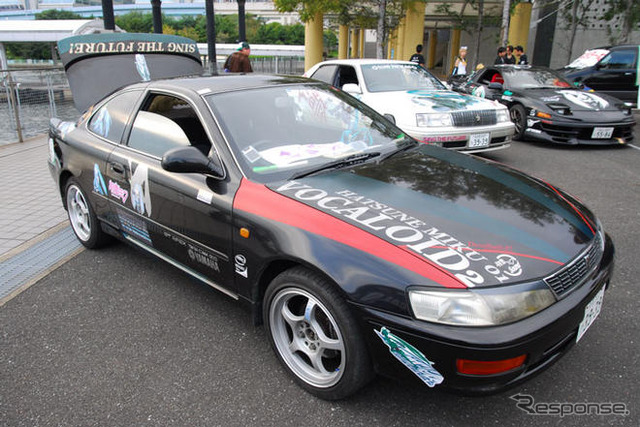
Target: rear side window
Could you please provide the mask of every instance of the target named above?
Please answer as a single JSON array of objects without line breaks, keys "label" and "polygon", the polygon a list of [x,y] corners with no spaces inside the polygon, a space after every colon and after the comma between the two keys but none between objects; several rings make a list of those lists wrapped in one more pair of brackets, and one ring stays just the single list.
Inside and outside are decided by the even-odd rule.
[{"label": "rear side window", "polygon": [[132,112],[140,95],[141,91],[128,91],[114,97],[101,107],[91,118],[88,125],[90,131],[114,143],[120,143],[122,139],[123,133]]},{"label": "rear side window", "polygon": [[203,154],[208,155],[212,145],[197,114],[188,102],[175,96],[160,94],[152,94],[144,103],[134,122],[129,138],[128,146],[137,150],[151,155],[160,158],[170,149],[178,147],[191,146],[198,148]]}]

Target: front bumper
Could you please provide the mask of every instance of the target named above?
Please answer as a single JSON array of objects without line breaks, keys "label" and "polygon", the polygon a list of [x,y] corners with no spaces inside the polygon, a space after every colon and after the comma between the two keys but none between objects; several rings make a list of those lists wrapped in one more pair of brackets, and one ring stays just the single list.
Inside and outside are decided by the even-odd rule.
[{"label": "front bumper", "polygon": [[[605,123],[585,122],[587,123],[568,122],[559,120],[552,120],[534,119],[529,117],[527,121],[527,128],[525,132],[525,139],[568,145],[576,145],[580,144],[589,145],[616,145],[632,143],[634,139],[633,130],[635,123],[633,120],[621,122]],[[610,138],[603,139],[593,138],[594,128],[613,128],[613,132]]]},{"label": "front bumper", "polygon": [[[512,122],[508,122],[487,126],[430,128],[420,127],[403,127],[403,130],[419,141],[427,144],[440,146],[444,148],[471,153],[476,152],[489,151],[508,147],[515,131],[515,127]],[[490,138],[489,145],[484,147],[470,147],[469,143],[472,135],[479,135],[482,134],[489,134]]]},{"label": "front bumper", "polygon": [[[420,379],[393,356],[386,345],[375,332],[385,328],[423,353],[444,379],[440,386],[466,394],[484,394],[498,392],[516,385],[541,372],[558,360],[575,344],[578,328],[585,316],[585,308],[603,287],[608,287],[613,269],[613,244],[607,235],[604,253],[599,266],[583,284],[546,309],[530,317],[511,324],[493,327],[467,328],[429,323],[360,306],[356,306],[367,343],[372,354],[376,371],[382,375],[424,385]],[[490,375],[465,375],[457,372],[456,359],[484,361],[496,361],[515,358],[526,354],[524,365],[506,372]]]}]

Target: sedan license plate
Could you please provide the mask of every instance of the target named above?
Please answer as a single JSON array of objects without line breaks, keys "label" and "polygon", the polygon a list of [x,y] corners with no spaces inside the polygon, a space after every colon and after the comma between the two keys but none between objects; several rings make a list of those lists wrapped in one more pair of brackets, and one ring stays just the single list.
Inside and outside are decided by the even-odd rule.
[{"label": "sedan license plate", "polygon": [[614,129],[613,127],[595,127],[593,130],[592,135],[592,139],[610,139],[612,136]]},{"label": "sedan license plate", "polygon": [[603,287],[596,295],[587,305],[585,309],[584,317],[579,326],[578,333],[577,332],[576,343],[580,340],[584,334],[593,323],[598,316],[601,310],[604,295],[605,287]]},{"label": "sedan license plate", "polygon": [[490,134],[488,133],[484,133],[482,134],[474,134],[470,135],[468,146],[470,148],[476,148],[485,147],[489,146],[490,140]]}]

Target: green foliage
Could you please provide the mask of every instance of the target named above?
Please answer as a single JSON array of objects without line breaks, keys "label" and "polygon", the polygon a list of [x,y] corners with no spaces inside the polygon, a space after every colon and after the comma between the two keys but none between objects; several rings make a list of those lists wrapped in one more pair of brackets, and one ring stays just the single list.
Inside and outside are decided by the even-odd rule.
[{"label": "green foliage", "polygon": [[606,3],[609,8],[604,15],[604,19],[610,21],[618,19],[619,26],[618,30],[612,29],[610,24],[608,29],[610,40],[613,44],[626,43],[630,41],[631,32],[635,29],[637,29],[640,22],[640,2],[637,0],[607,0]]},{"label": "green foliage", "polygon": [[6,54],[8,59],[34,59],[41,60],[52,59],[51,51],[52,45],[51,43],[42,42],[24,43],[10,42],[12,43],[5,43]]},{"label": "green foliage", "polygon": [[304,44],[304,35],[305,31],[304,26],[300,24],[290,25],[283,25],[276,22],[263,25],[258,29],[254,43],[265,44],[294,45],[299,45]]},{"label": "green foliage", "polygon": [[80,15],[70,11],[66,10],[53,9],[49,9],[39,13],[35,14],[35,20],[51,20],[74,19],[87,19]]},{"label": "green foliage", "polygon": [[[141,33],[149,33],[153,32],[153,17],[151,13],[131,12],[126,14],[117,16],[115,18],[115,24],[126,32]],[[165,17],[163,15],[163,22],[165,21]]]}]

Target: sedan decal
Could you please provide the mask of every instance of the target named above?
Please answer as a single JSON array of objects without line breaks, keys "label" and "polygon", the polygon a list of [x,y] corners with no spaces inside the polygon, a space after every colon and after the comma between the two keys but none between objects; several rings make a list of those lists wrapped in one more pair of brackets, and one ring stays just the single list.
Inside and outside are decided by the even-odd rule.
[{"label": "sedan decal", "polygon": [[[428,259],[420,256],[414,251],[399,247],[365,231],[338,218],[277,193],[262,185],[243,179],[234,201],[234,209],[242,211],[308,231],[349,246],[378,257],[429,279],[443,286],[451,288],[465,288],[460,279]],[[337,197],[332,200],[325,200],[325,203],[340,203],[341,198]],[[402,229],[393,231],[402,234]],[[368,223],[375,226],[373,220]]]}]

